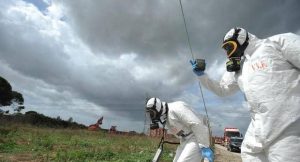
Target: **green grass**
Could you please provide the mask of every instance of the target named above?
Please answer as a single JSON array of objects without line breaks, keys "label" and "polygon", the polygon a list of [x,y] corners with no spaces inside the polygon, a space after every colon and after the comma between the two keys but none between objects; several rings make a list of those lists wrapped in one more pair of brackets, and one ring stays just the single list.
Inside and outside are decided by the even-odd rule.
[{"label": "green grass", "polygon": [[[107,162],[115,161],[118,162],[144,162],[151,161],[156,151],[159,139],[155,139],[144,136],[136,136],[114,135],[99,131],[95,132],[84,130],[58,129],[40,128],[28,126],[22,126],[0,126],[0,162],[13,161],[55,161],[62,162],[66,161],[79,162]],[[177,145],[165,145],[164,153],[161,161],[172,161],[173,157],[169,155],[174,154]]]}]

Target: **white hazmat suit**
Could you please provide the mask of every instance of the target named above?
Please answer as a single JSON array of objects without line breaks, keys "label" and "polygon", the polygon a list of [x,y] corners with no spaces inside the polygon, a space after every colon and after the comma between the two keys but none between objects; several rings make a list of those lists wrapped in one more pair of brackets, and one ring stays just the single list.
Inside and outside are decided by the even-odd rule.
[{"label": "white hazmat suit", "polygon": [[202,159],[201,154],[201,147],[209,147],[210,142],[209,137],[209,132],[206,118],[196,113],[188,106],[184,102],[178,101],[176,102],[168,103],[168,114],[166,122],[166,126],[169,132],[173,134],[178,138],[180,138],[180,144],[176,151],[176,154],[173,162],[198,162]]},{"label": "white hazmat suit", "polygon": [[199,77],[200,82],[207,88],[220,96],[227,96],[236,92],[240,89],[244,93],[250,109],[251,117],[251,121],[244,139],[241,150],[241,154],[243,162],[300,162],[300,70],[300,36],[290,33],[282,34],[273,36],[266,39],[259,39],[249,33],[249,44],[244,52],[241,63],[241,69],[237,72],[226,72],[219,83],[211,79],[205,74]]}]

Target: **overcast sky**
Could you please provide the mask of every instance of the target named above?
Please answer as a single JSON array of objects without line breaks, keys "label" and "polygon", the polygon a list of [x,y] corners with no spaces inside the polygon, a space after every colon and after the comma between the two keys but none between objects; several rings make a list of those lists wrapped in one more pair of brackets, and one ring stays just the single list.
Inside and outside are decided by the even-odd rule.
[{"label": "overcast sky", "polygon": [[[200,113],[205,113],[197,81],[189,63],[191,56],[188,46],[182,17],[178,0],[25,0],[0,0],[0,75],[8,80],[12,84],[13,89],[23,94],[27,111],[32,110],[53,117],[59,116],[65,120],[72,116],[75,121],[87,125],[95,123],[100,116],[104,115],[103,128],[108,128],[112,125],[116,125],[117,129],[125,131],[134,130],[139,132],[143,131],[144,123],[144,102],[147,95],[158,97],[167,102],[179,100],[185,101]],[[225,70],[226,56],[221,48],[222,38],[229,29],[236,26],[243,27],[256,36],[262,38],[281,33],[290,32],[300,34],[300,0],[228,0],[224,1],[210,0],[182,0],[187,25],[195,58],[206,58],[208,75],[215,79],[219,79]],[[225,98],[221,98],[204,89],[204,95],[214,134],[221,136],[224,126],[237,127],[245,132],[250,121],[248,110],[241,93]]]}]

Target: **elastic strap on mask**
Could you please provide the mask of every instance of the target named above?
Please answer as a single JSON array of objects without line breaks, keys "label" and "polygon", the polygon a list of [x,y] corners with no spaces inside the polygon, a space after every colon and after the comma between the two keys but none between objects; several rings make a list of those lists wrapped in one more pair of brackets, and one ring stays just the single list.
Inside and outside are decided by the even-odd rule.
[{"label": "elastic strap on mask", "polygon": [[166,117],[168,114],[168,110],[169,110],[167,102],[165,104],[166,110],[165,114],[166,112]]},{"label": "elastic strap on mask", "polygon": [[[165,110],[164,114],[162,114],[160,115],[164,115],[164,121],[159,120],[161,121],[160,122],[164,125],[165,125],[168,115],[168,110],[169,110],[167,102],[165,104]],[[163,107],[162,108],[163,110]]]},{"label": "elastic strap on mask", "polygon": [[[241,45],[240,45],[242,50],[244,51],[248,45],[249,43],[249,39],[248,32],[246,32],[246,37],[245,42]],[[242,30],[239,28],[234,28],[235,31],[233,37],[232,38],[238,42],[238,38],[237,40],[239,34],[238,33]]]},{"label": "elastic strap on mask", "polygon": [[237,33],[239,33],[241,29],[235,28],[234,29],[234,33],[232,37],[232,39],[237,40],[239,34]]},{"label": "elastic strap on mask", "polygon": [[[234,40],[238,42],[239,31],[240,33],[241,29],[239,28],[234,28],[234,33],[231,39],[232,40]],[[245,41],[241,46],[243,49],[244,50],[247,46],[249,43],[249,39],[248,32],[246,32],[246,37]]]},{"label": "elastic strap on mask", "polygon": [[244,51],[248,45],[249,43],[249,39],[248,32],[246,32],[246,38],[245,42],[241,45],[242,50]]},{"label": "elastic strap on mask", "polygon": [[151,109],[155,110],[157,113],[155,118],[160,118],[161,115],[163,111],[162,107],[162,103],[161,102],[161,107],[159,112],[158,113],[156,106],[157,100],[158,99],[154,98],[154,104]]}]

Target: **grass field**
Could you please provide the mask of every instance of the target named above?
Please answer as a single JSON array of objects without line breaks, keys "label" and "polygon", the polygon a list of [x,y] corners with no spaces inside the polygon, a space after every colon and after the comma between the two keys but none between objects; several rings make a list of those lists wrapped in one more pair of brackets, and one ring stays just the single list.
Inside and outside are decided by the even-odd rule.
[{"label": "grass field", "polygon": [[[154,139],[144,136],[136,136],[114,135],[99,131],[94,132],[85,130],[75,129],[77,130],[65,129],[53,129],[19,125],[13,126],[2,126],[0,128],[0,162],[18,161],[33,161],[37,162],[42,161],[56,161],[91,162],[95,161],[104,162],[112,161],[121,162],[142,162],[151,161],[156,151],[159,139]],[[172,161],[176,147],[176,145],[165,145],[164,155],[163,153],[162,161]]]}]

